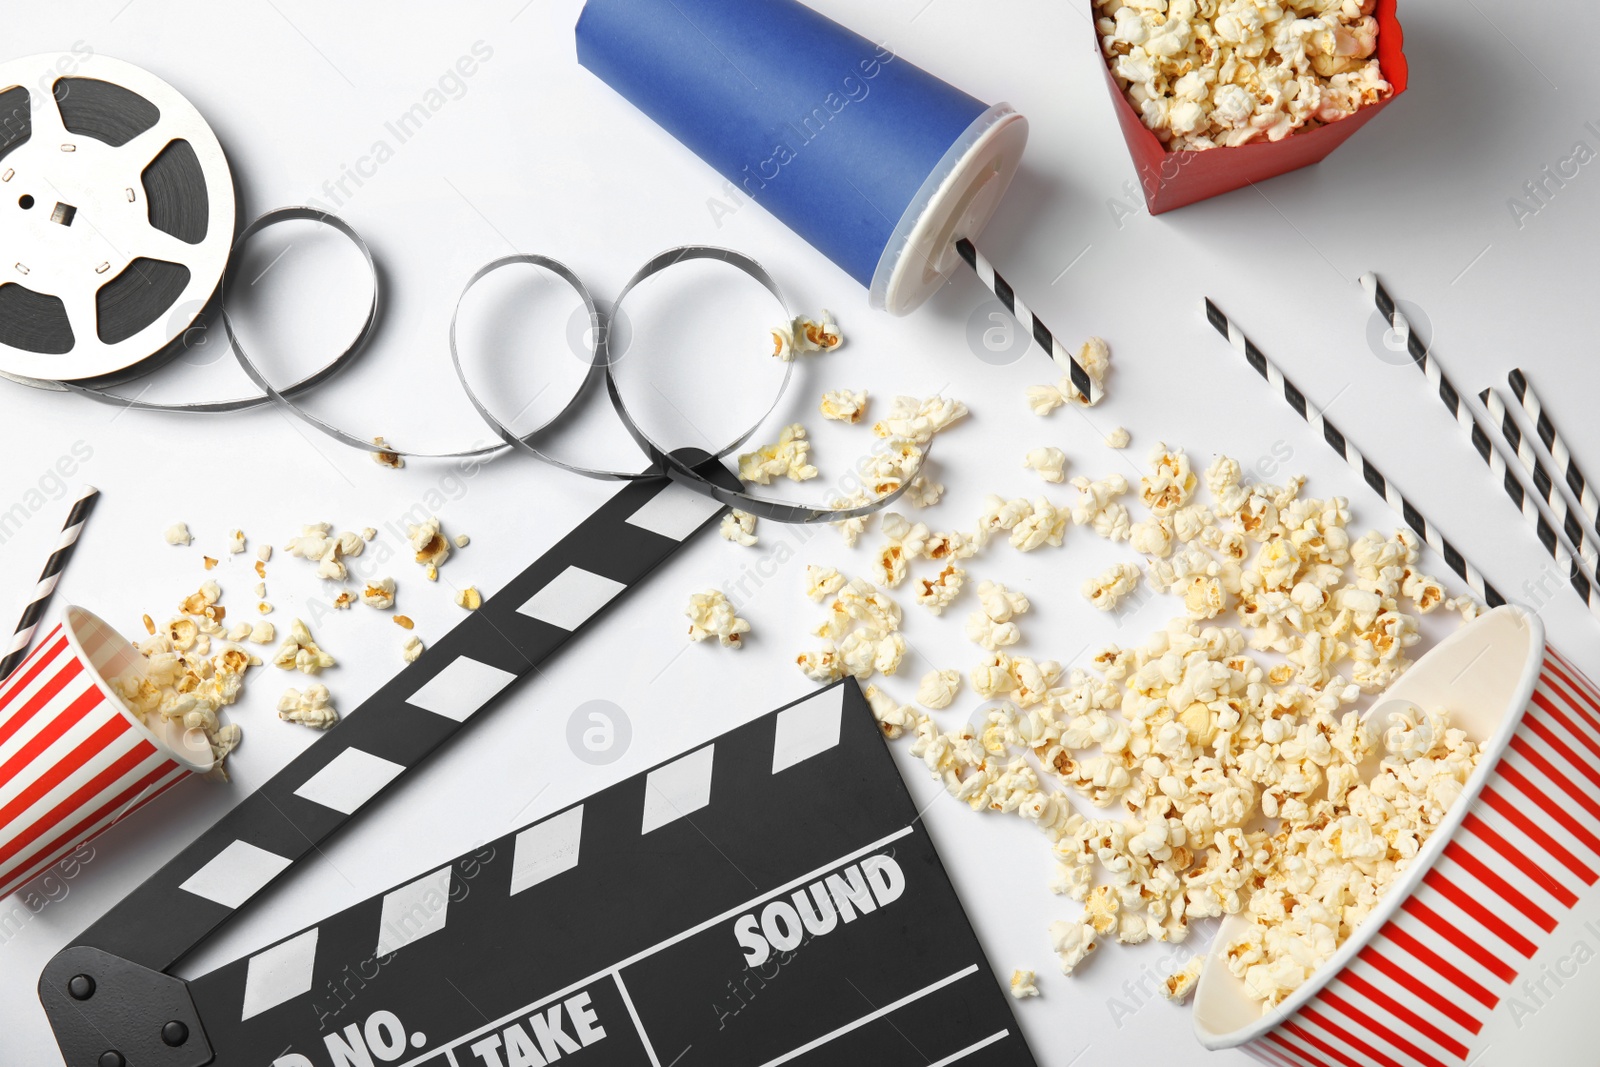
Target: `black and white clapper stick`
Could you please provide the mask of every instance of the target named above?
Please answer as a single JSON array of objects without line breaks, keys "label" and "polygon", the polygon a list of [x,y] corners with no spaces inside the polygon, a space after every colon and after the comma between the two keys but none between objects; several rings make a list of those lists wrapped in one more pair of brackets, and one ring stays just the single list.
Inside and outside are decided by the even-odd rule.
[{"label": "black and white clapper stick", "polygon": [[973,270],[979,279],[1028,330],[1034,341],[1049,354],[1059,367],[1066,372],[1072,399],[1082,399],[1089,407],[1098,404],[1103,397],[1102,386],[1017,295],[1011,285],[999,273],[968,238],[959,238],[955,244],[961,257]]},{"label": "black and white clapper stick", "polygon": [[[1207,299],[1203,307],[1208,321],[1287,402],[1361,477],[1401,515],[1406,523],[1432,548],[1441,555],[1449,567],[1482,599],[1491,607],[1501,606],[1506,600],[1464,556],[1345,436],[1332,422],[1328,420],[1258,347],[1222,313],[1215,303]],[[1590,601],[1600,612],[1600,596]]]},{"label": "black and white clapper stick", "polygon": [[[1571,569],[1582,574],[1587,584],[1595,585],[1600,555],[1579,524],[1570,524],[1565,537],[1548,522],[1533,495],[1529,493],[1511,469],[1512,464],[1470,408],[1465,398],[1450,380],[1376,275],[1369,272],[1361,277],[1362,287],[1373,299],[1379,311],[1405,340],[1408,355],[1434,386],[1441,400],[1465,433],[1474,450],[1485,463],[1534,532],[1540,543],[1563,570]],[[1548,475],[1534,457],[1535,479],[1548,479]],[[1575,555],[1581,558],[1581,563],[1571,558]]]}]

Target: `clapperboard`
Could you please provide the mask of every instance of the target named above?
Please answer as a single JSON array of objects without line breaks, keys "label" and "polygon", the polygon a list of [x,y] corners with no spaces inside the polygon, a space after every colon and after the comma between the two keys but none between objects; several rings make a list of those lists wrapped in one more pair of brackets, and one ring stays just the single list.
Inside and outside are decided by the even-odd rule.
[{"label": "clapperboard", "polygon": [[164,973],[232,915],[458,731],[723,511],[710,498],[663,479],[632,483],[492,599],[115,907],[47,965],[38,987],[68,1067],[106,1067],[534,1067],[554,1063],[680,1067],[795,1064],[1032,1065],[1034,1061],[858,686],[849,680],[766,716],[190,982]]}]

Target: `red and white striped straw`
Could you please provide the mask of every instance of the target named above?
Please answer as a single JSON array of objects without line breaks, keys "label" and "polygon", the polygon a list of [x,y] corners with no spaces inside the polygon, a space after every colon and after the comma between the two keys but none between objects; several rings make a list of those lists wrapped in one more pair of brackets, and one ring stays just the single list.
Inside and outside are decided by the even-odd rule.
[{"label": "red and white striped straw", "polygon": [[45,564],[34,593],[19,622],[10,648],[0,663],[0,682],[9,677],[26,657],[36,631],[63,572],[70,561],[84,526],[98,499],[99,491],[88,485],[73,503],[56,548]]}]

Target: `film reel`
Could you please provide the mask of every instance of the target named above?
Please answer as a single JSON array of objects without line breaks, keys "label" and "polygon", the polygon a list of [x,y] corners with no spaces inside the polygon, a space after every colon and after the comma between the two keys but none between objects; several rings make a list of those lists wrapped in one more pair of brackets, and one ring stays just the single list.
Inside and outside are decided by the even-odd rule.
[{"label": "film reel", "polygon": [[0,374],[37,383],[86,381],[111,376],[173,350],[203,312],[221,283],[234,240],[236,201],[231,172],[217,137],[195,107],[164,80],[132,64],[96,55],[83,74],[40,77],[55,57],[33,56],[0,64],[0,250]]}]

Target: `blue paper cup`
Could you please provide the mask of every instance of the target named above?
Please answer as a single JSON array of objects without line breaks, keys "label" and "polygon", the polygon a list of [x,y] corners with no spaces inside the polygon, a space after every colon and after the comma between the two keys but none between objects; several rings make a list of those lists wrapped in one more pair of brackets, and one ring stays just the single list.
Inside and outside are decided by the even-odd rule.
[{"label": "blue paper cup", "polygon": [[588,0],[576,29],[578,59],[588,68],[863,285],[873,306],[903,316],[922,304],[961,262],[953,244],[960,237],[976,238],[993,215],[1020,162],[1027,135],[1027,121],[1006,104],[986,105],[794,0]]}]

